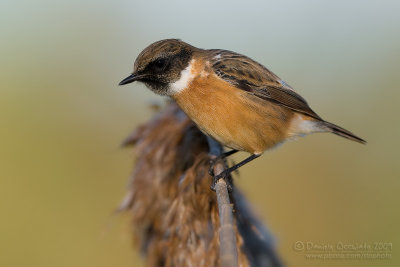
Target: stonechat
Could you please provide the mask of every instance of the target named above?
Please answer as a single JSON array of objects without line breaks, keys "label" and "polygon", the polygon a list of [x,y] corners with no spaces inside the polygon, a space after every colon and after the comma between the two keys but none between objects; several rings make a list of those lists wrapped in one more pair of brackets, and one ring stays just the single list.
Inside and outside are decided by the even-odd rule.
[{"label": "stonechat", "polygon": [[134,64],[133,73],[118,84],[122,85],[137,81],[142,82],[155,93],[171,97],[199,128],[202,132],[228,147],[233,148],[225,156],[241,151],[249,152],[251,156],[231,167],[215,178],[214,182],[261,155],[265,151],[293,138],[317,132],[329,132],[360,143],[366,143],[364,140],[345,129],[324,120],[312,110],[306,101],[285,82],[261,64],[241,54],[221,49],[200,49],[177,39],[166,39],[151,44],[140,53]]}]

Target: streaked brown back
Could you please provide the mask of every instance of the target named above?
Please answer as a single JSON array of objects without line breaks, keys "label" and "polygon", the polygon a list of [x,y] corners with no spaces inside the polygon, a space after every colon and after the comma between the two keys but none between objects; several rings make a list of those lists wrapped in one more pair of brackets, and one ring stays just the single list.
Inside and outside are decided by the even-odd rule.
[{"label": "streaked brown back", "polygon": [[298,94],[287,84],[276,75],[262,65],[246,56],[231,51],[216,49],[208,50],[209,54],[208,60],[209,60],[214,71],[219,77],[241,89],[246,91],[264,100],[269,101],[284,106],[293,110],[307,115],[318,120],[322,120],[309,106],[305,99]]}]

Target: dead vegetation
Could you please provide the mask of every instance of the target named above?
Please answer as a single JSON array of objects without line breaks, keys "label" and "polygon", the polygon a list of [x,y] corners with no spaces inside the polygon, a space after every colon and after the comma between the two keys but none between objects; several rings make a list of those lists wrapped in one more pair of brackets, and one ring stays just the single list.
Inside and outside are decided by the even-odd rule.
[{"label": "dead vegetation", "polygon": [[[127,196],[121,206],[121,210],[131,213],[134,244],[138,246],[144,256],[146,266],[220,266],[218,229],[220,225],[216,193],[210,190],[211,177],[208,173],[210,159],[207,139],[187,117],[174,103],[170,103],[166,108],[158,112],[153,119],[139,127],[123,144],[134,147],[136,158]],[[244,198],[235,187],[230,197],[234,207],[234,230],[236,235],[238,262],[238,266],[281,266],[275,252],[271,237],[266,230],[254,216]]]}]

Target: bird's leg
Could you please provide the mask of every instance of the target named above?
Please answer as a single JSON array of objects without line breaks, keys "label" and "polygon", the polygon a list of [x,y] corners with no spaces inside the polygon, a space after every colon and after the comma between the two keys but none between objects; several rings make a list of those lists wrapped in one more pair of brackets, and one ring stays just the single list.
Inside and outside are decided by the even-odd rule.
[{"label": "bird's leg", "polygon": [[225,158],[238,152],[238,150],[234,149],[231,150],[227,152],[225,152],[222,154],[222,158]]},{"label": "bird's leg", "polygon": [[241,167],[246,164],[255,159],[259,157],[262,154],[252,154],[252,155],[235,165],[225,170],[218,175],[217,176],[213,176],[213,182],[211,188],[211,189],[215,191],[215,186],[219,179],[225,179],[227,183],[231,188],[232,190],[231,181],[227,179],[230,177],[230,173]]},{"label": "bird's leg", "polygon": [[229,151],[223,153],[223,154],[216,158],[211,160],[210,163],[209,174],[212,176],[214,176],[214,166],[216,162],[220,159],[224,159],[231,155],[232,155],[238,152],[238,150],[234,149]]}]

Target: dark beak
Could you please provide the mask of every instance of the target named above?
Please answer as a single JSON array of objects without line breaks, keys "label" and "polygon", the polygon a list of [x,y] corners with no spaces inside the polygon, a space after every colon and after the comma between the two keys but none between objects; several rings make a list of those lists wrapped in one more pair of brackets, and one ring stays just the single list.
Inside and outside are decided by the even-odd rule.
[{"label": "dark beak", "polygon": [[119,84],[120,86],[123,85],[131,83],[138,80],[144,76],[140,75],[134,73],[132,74],[126,78],[122,80]]}]

